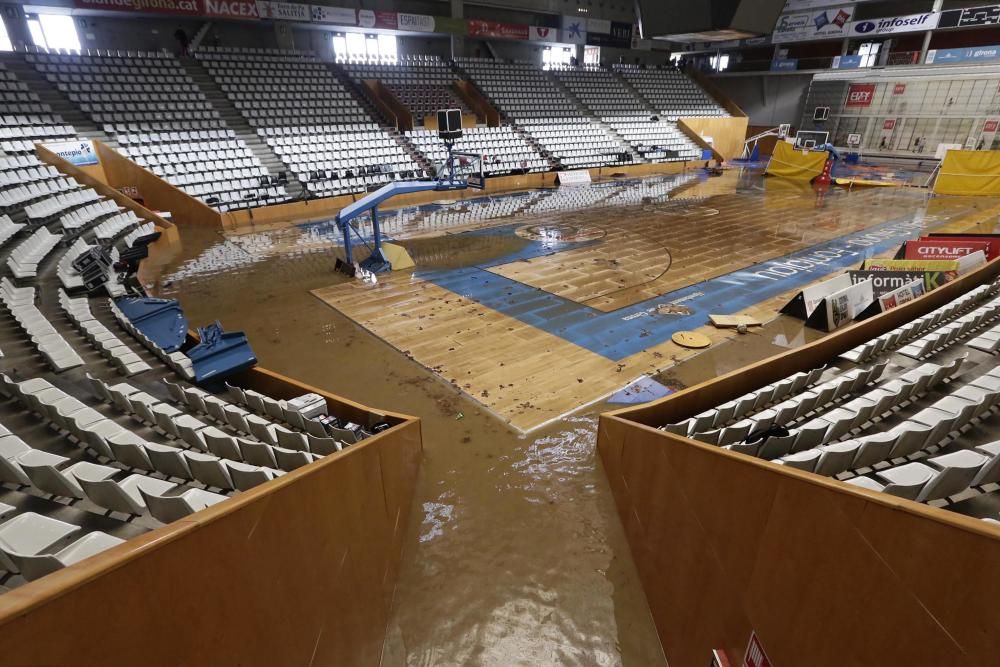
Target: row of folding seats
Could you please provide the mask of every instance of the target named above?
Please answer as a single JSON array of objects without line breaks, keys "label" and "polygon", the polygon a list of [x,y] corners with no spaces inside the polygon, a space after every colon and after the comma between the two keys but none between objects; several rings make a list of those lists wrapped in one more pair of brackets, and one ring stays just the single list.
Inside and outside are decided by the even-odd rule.
[{"label": "row of folding seats", "polygon": [[79,185],[73,178],[57,178],[32,182],[9,188],[0,191],[0,207],[6,209],[23,207],[26,216],[36,220],[53,215],[60,210],[74,204],[68,204],[59,207],[55,206],[63,203],[63,199],[54,198],[50,196],[78,189]]},{"label": "row of folding seats", "polygon": [[915,338],[935,329],[944,323],[976,307],[1000,291],[1000,279],[991,284],[979,286],[954,300],[887,333],[855,347],[840,355],[840,358],[853,363],[863,362],[879,356]]},{"label": "row of folding seats", "polygon": [[[94,395],[136,420],[160,430],[173,442],[169,445],[156,445],[135,436],[127,443],[114,442],[111,447],[120,461],[139,469],[152,470],[175,478],[200,481],[208,486],[224,490],[246,490],[311,462],[320,456],[299,450],[279,450],[248,432],[252,427],[248,422],[257,423],[247,417],[246,411],[240,412],[225,404],[206,392],[200,395],[203,405],[210,406],[206,415],[216,412],[222,425],[237,431],[236,437],[201,420],[193,414],[157,398],[126,383],[110,386],[88,375]],[[266,461],[263,466],[253,461]]]},{"label": "row of folding seats", "polygon": [[27,226],[22,223],[16,223],[11,220],[9,216],[5,215],[0,215],[0,249],[11,239]]},{"label": "row of folding seats", "polygon": [[0,502],[0,568],[14,574],[21,574],[27,581],[33,581],[45,575],[76,563],[120,544],[123,540],[101,531],[91,531],[81,535],[82,528],[74,524],[33,512],[14,513],[14,506]]},{"label": "row of folding seats", "polygon": [[74,350],[35,306],[35,287],[17,288],[6,276],[0,279],[0,299],[24,333],[29,337],[37,350],[56,373],[83,365],[83,361]]},{"label": "row of folding seats", "polygon": [[1000,297],[996,297],[981,306],[939,327],[933,331],[907,344],[899,349],[899,353],[910,358],[921,359],[945,348],[1000,317]]},{"label": "row of folding seats", "polygon": [[118,308],[113,299],[108,299],[108,306],[112,313],[125,330],[152,352],[179,375],[188,380],[193,380],[194,376],[193,364],[188,356],[179,351],[168,353],[138,329],[124,313]]},{"label": "row of folding seats", "polygon": [[687,436],[720,428],[745,417],[754,412],[762,410],[775,403],[783,401],[790,396],[796,395],[816,384],[825,371],[825,366],[807,372],[797,372],[784,379],[747,393],[736,399],[700,413],[689,419],[660,427],[660,429],[673,433]]},{"label": "row of folding seats", "polygon": [[13,248],[7,259],[7,267],[17,279],[32,279],[36,277],[39,265],[60,242],[64,237],[60,234],[53,234],[46,227],[42,226],[33,233],[26,239]]},{"label": "row of folding seats", "polygon": [[[303,448],[307,446],[310,451],[316,452],[317,445],[330,451],[319,453],[332,453],[357,442],[359,434],[352,430],[323,424],[316,420],[304,416],[299,411],[289,408],[286,402],[275,399],[253,390],[249,390],[227,383],[227,390],[230,397],[236,404],[246,407],[256,414],[288,425],[300,434],[305,433],[307,438],[288,437],[289,445],[298,441],[298,446],[293,448]],[[266,436],[264,441],[270,441]]]},{"label": "row of folding seats", "polygon": [[121,209],[113,199],[102,199],[95,202],[73,210],[60,216],[58,223],[62,230],[67,233],[76,232],[92,225],[99,219],[118,213]]},{"label": "row of folding seats", "polygon": [[991,328],[978,334],[972,340],[968,341],[967,346],[976,349],[992,354],[1000,353],[1000,323]]},{"label": "row of folding seats", "polygon": [[108,244],[125,232],[141,222],[133,210],[130,209],[115,215],[102,221],[91,230],[97,240],[103,244]]},{"label": "row of folding seats", "polygon": [[[843,437],[863,430],[864,426],[917,399],[949,378],[956,376],[964,361],[963,356],[944,366],[927,363],[896,378],[827,412],[818,412],[814,418],[797,428],[788,437],[771,437],[764,441],[737,443],[732,445],[731,449],[769,459],[783,457],[782,462],[793,466],[813,460],[817,448],[832,447],[838,461],[843,449],[835,442]],[[885,434],[876,434],[873,438],[859,437],[860,441],[870,450],[880,450],[885,447],[896,456],[905,456],[916,450],[916,434],[903,434],[906,429],[897,428]]]},{"label": "row of folding seats", "polygon": [[60,288],[59,293],[59,302],[67,316],[86,338],[93,348],[98,351],[122,374],[129,377],[150,370],[151,366],[134,352],[99,320],[94,316],[87,298],[71,298]]},{"label": "row of folding seats", "polygon": [[[176,448],[147,442],[42,378],[34,378],[17,383],[0,373],[0,385],[6,395],[14,397],[36,413],[47,419],[54,427],[69,434],[81,448],[89,448],[106,461],[134,470],[145,470],[116,479],[122,472],[122,468],[83,460],[71,464],[69,458],[30,448],[0,460],[0,479],[11,484],[34,487],[48,494],[74,499],[87,499],[102,508],[131,516],[149,513],[160,522],[167,523],[224,500],[228,496],[188,485],[188,481],[198,481],[210,488],[217,488],[213,482],[229,483],[219,479],[218,469],[227,470],[217,458],[206,455],[182,459],[190,465],[178,470],[171,455],[180,453]],[[162,469],[137,465],[135,453],[141,445],[143,453],[163,451],[165,464]],[[181,484],[151,476],[147,473],[157,472],[169,478],[184,480]]]},{"label": "row of folding seats", "polygon": [[[780,463],[819,474],[836,475],[850,470],[868,468],[885,461],[913,456],[926,448],[938,445],[952,433],[957,432],[974,419],[982,420],[990,416],[990,411],[1000,398],[1000,380],[985,375],[954,391],[890,429],[837,443],[821,445],[784,456]],[[917,394],[915,390],[909,400],[915,399]]]},{"label": "row of folding seats", "polygon": [[45,197],[41,200],[24,207],[24,212],[30,221],[39,221],[56,216],[69,209],[101,199],[100,195],[94,190],[90,188],[80,188],[78,184],[70,178],[63,180],[54,180],[44,182],[51,184],[62,184],[63,189],[60,193]]},{"label": "row of folding seats", "polygon": [[48,165],[39,165],[25,168],[23,167],[6,168],[0,167],[0,187],[7,187],[14,186],[26,183],[30,183],[63,177],[62,173],[57,170],[54,166]]},{"label": "row of folding seats", "polygon": [[82,277],[76,269],[72,266],[74,261],[83,254],[89,251],[93,248],[83,237],[79,237],[73,243],[66,252],[64,252],[57,265],[57,276],[64,288],[69,290],[80,289],[84,288],[84,282]]},{"label": "row of folding seats", "polygon": [[675,69],[655,68],[640,68],[628,65],[615,65],[614,69],[648,102],[661,113],[671,117],[698,116],[728,116],[729,114],[699,86],[685,74]]},{"label": "row of folding seats", "polygon": [[773,426],[781,426],[786,427],[794,424],[813,412],[817,412],[858,393],[880,378],[887,364],[880,364],[867,369],[854,369],[780,402],[767,409],[755,413],[729,426],[689,435],[702,442],[724,446],[742,442],[753,433],[766,431]]}]

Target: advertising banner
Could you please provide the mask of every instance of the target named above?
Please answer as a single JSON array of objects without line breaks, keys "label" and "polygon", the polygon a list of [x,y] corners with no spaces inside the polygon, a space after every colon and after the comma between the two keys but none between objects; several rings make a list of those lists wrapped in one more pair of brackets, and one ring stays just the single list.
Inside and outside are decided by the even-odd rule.
[{"label": "advertising banner", "polygon": [[529,32],[529,39],[533,41],[558,42],[558,29],[549,27],[531,26]]},{"label": "advertising banner", "polygon": [[845,55],[841,56],[835,56],[833,60],[833,69],[855,69],[861,67],[863,58],[861,55]]},{"label": "advertising banner", "polygon": [[850,35],[854,37],[865,37],[912,32],[922,32],[934,29],[938,26],[940,14],[932,12],[914,14],[903,16],[852,22],[849,28]]},{"label": "advertising banner", "polygon": [[73,6],[82,9],[121,11],[143,13],[155,13],[194,16],[199,16],[203,14],[203,8],[201,0],[73,0]]},{"label": "advertising banner", "polygon": [[770,67],[770,71],[793,71],[798,69],[798,59],[781,58],[779,59],[772,60]]},{"label": "advertising banner", "polygon": [[896,96],[905,94],[906,88],[906,83],[898,83],[894,85],[893,91],[893,95],[897,95]]},{"label": "advertising banner", "polygon": [[274,2],[258,0],[256,4],[259,17],[263,19],[295,21],[302,22],[311,22],[311,6],[306,4],[282,2]]},{"label": "advertising banner", "polygon": [[1000,46],[980,46],[982,47],[928,50],[925,64],[952,64],[968,62],[984,63],[1000,61]]},{"label": "advertising banner", "polygon": [[529,27],[525,24],[512,24],[472,19],[467,20],[467,27],[468,35],[478,37],[523,40],[528,40],[529,36]]},{"label": "advertising banner", "polygon": [[435,32],[435,17],[427,15],[404,13],[398,13],[398,29],[403,31],[424,32]]},{"label": "advertising banner", "polygon": [[873,83],[853,83],[849,85],[847,97],[845,104],[846,107],[869,107],[872,103],[877,85]]},{"label": "advertising banner", "polygon": [[923,280],[916,280],[878,297],[880,308],[883,312],[913,300],[925,293]]},{"label": "advertising banner", "polygon": [[465,21],[462,19],[447,17],[435,16],[435,31],[441,33],[445,33],[457,35],[463,35],[467,34],[467,27]]},{"label": "advertising banner", "polygon": [[210,17],[234,19],[243,19],[256,20],[258,16],[257,3],[253,0],[201,0],[204,4],[204,15]]},{"label": "advertising banner", "polygon": [[61,142],[47,143],[43,144],[46,148],[57,155],[75,166],[89,166],[99,164],[99,159],[94,149],[92,141],[88,140],[74,140]]},{"label": "advertising banner", "polygon": [[772,42],[776,44],[783,43],[823,39],[844,38],[848,33],[847,27],[853,17],[854,5],[843,6],[794,14],[784,14],[780,16],[775,26],[772,36]]},{"label": "advertising banner", "polygon": [[587,19],[586,21],[585,28],[587,32],[606,34],[611,33],[611,21],[606,19]]},{"label": "advertising banner", "polygon": [[[821,8],[828,8],[837,5],[849,4],[843,1],[839,2],[835,0],[786,0],[783,13],[789,13]],[[874,0],[853,0],[853,4],[868,2]]]},{"label": "advertising banner", "polygon": [[987,26],[1000,25],[1000,5],[989,5],[971,8],[950,10],[942,12],[937,27],[946,28],[982,27]]},{"label": "advertising banner", "polygon": [[357,12],[357,25],[364,28],[383,29],[398,29],[398,16],[396,12],[382,11],[376,11],[364,9],[359,9]]},{"label": "advertising banner", "polygon": [[905,252],[904,259],[911,260],[954,260],[980,250],[985,254],[989,252],[989,241],[960,241],[948,239],[943,240],[931,240],[909,241],[905,242]]},{"label": "advertising banner", "polygon": [[587,32],[586,43],[595,46],[625,49],[630,48],[632,37],[632,26],[630,23],[618,22],[610,22],[611,28],[610,33],[605,34],[599,33]]},{"label": "advertising banner", "polygon": [[562,43],[575,44],[586,44],[587,33],[586,26],[586,20],[580,17],[562,16],[561,21],[560,40]]},{"label": "advertising banner", "polygon": [[356,9],[333,7],[322,5],[312,5],[311,13],[313,22],[326,23],[331,23],[339,25],[347,25],[352,26],[357,25]]}]

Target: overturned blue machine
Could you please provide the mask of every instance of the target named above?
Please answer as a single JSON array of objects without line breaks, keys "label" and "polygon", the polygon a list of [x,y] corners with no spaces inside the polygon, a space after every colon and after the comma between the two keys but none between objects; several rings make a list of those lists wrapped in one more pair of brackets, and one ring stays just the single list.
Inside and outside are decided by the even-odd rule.
[{"label": "overturned blue machine", "polygon": [[178,301],[174,300],[144,297],[121,297],[114,302],[131,322],[137,332],[148,339],[152,345],[168,354],[179,352],[191,359],[195,382],[213,391],[222,387],[226,378],[255,366],[257,359],[244,332],[225,332],[219,322],[198,329],[198,340],[194,341],[188,337],[188,322]]}]

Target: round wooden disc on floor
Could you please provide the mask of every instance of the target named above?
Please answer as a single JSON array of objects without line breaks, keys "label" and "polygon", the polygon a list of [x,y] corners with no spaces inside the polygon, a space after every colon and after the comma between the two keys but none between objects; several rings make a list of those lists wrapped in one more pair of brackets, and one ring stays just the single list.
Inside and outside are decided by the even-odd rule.
[{"label": "round wooden disc on floor", "polygon": [[684,347],[691,348],[705,348],[711,346],[711,340],[703,334],[690,331],[681,331],[673,334],[671,340],[675,343]]}]

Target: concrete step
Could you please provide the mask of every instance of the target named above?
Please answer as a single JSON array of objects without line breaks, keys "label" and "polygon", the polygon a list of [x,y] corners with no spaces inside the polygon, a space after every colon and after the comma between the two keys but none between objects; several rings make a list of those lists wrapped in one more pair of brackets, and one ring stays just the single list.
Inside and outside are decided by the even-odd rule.
[{"label": "concrete step", "polygon": [[[183,56],[180,60],[186,71],[227,125],[251,150],[271,176],[277,176],[281,171],[291,176],[291,170],[260,138],[252,127],[197,59]],[[286,189],[293,199],[300,199],[305,191],[302,184],[294,178],[289,178]]]}]

